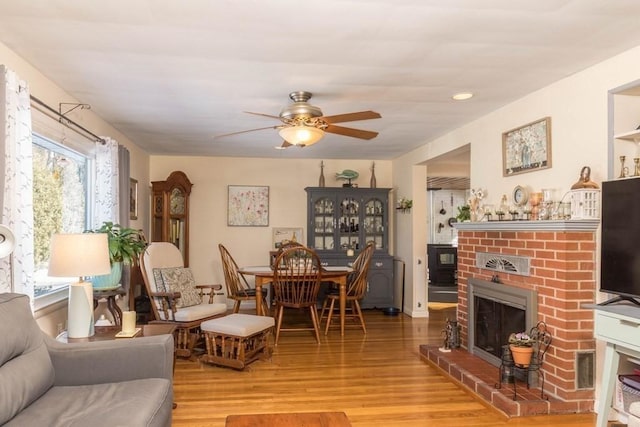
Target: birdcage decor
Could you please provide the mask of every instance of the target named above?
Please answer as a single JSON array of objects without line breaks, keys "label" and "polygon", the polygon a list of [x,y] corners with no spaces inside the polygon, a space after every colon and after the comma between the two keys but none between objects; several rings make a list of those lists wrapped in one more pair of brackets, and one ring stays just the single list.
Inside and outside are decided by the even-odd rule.
[{"label": "birdcage decor", "polygon": [[598,219],[600,216],[600,189],[586,188],[582,188],[580,189],[575,189],[570,191],[571,209],[571,220],[586,219]]}]

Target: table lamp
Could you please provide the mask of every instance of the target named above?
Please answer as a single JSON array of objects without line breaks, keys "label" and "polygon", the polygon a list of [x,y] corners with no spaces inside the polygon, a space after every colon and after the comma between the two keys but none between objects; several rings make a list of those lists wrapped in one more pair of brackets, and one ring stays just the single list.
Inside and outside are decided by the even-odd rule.
[{"label": "table lamp", "polygon": [[69,284],[68,315],[68,324],[67,333],[69,338],[85,338],[94,335],[94,327],[93,288],[91,282],[84,281],[82,277],[109,274],[111,270],[108,245],[108,237],[106,233],[83,233],[81,234],[56,234],[52,236],[49,262],[48,275],[55,277],[79,277],[78,282]]},{"label": "table lamp", "polygon": [[0,260],[8,256],[9,256],[9,270],[7,279],[10,285],[10,291],[14,293],[13,266],[13,256],[12,254],[15,248],[15,239],[14,235],[11,230],[7,226],[0,224]]}]

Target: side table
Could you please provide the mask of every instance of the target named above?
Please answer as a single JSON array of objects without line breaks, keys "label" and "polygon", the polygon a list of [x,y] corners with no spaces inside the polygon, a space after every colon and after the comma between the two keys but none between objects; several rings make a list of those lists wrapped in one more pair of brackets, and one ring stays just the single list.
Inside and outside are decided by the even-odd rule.
[{"label": "side table", "polygon": [[615,389],[615,384],[618,379],[618,370],[621,357],[636,359],[640,358],[640,309],[636,306],[622,303],[618,305],[584,306],[588,308],[593,308],[595,313],[594,330],[594,337],[606,343],[600,393],[598,405],[596,409],[597,414],[596,427],[607,427]]},{"label": "side table", "polygon": [[121,326],[95,326],[95,335],[85,338],[68,338],[66,330],[56,337],[56,340],[63,343],[90,342],[98,341],[115,340],[115,339],[122,340],[159,335],[169,334],[173,334],[176,328],[176,325],[166,324],[147,324],[143,325],[136,325],[137,328],[141,328],[141,330],[138,334],[131,338],[116,338],[116,334],[121,331]]},{"label": "side table", "polygon": [[93,300],[94,310],[98,307],[98,303],[100,299],[105,298],[107,299],[107,307],[109,311],[112,315],[116,326],[122,326],[122,311],[117,304],[116,299],[117,296],[125,296],[127,291],[122,287],[117,288],[108,290],[93,290]]}]

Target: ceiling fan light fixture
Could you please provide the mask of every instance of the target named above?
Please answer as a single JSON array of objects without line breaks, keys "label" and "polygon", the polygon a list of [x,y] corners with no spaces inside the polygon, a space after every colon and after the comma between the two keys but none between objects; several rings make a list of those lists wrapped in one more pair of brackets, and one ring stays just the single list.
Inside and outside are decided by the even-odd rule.
[{"label": "ceiling fan light fixture", "polygon": [[304,147],[312,145],[324,137],[324,131],[315,127],[300,125],[295,126],[285,127],[279,131],[279,135],[286,141],[293,145]]}]

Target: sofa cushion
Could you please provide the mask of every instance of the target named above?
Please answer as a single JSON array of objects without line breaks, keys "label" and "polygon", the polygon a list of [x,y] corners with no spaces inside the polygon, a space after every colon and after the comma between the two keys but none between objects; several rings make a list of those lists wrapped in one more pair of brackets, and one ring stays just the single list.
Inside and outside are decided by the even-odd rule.
[{"label": "sofa cushion", "polygon": [[33,317],[29,303],[29,299],[26,295],[10,293],[0,294],[0,336],[2,340],[0,347],[0,425],[12,418],[50,389],[54,381],[54,372],[51,360],[40,329]]},{"label": "sofa cushion", "polygon": [[191,269],[183,267],[173,267],[171,268],[163,268],[159,269],[163,284],[167,291],[172,292],[180,292],[181,296],[176,302],[176,308],[188,307],[202,303],[202,299],[199,292],[195,289],[195,281],[192,274]]},{"label": "sofa cushion", "polygon": [[12,419],[6,426],[75,426],[79,427],[124,426],[170,426],[172,399],[166,399],[171,392],[171,383],[168,379],[152,378],[113,383],[77,386],[56,386],[52,388],[39,399]]}]

